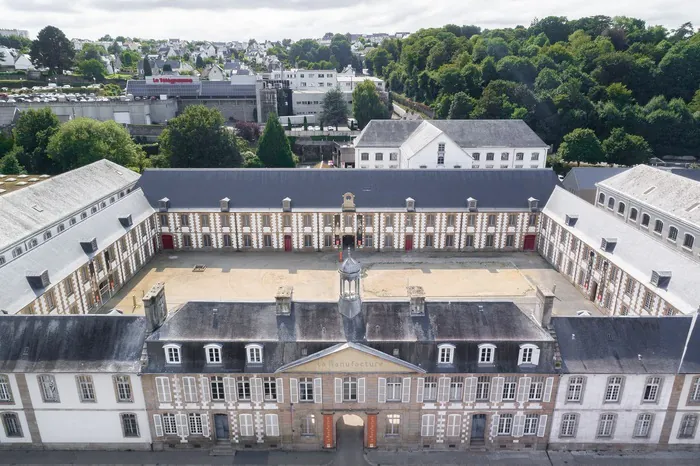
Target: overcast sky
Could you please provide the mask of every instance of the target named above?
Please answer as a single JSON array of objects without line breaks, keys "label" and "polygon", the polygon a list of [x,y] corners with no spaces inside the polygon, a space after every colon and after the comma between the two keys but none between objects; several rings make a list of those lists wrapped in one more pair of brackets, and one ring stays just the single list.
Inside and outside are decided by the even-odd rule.
[{"label": "overcast sky", "polygon": [[612,16],[623,15],[644,19],[649,24],[660,24],[672,29],[689,21],[700,27],[700,3],[696,0],[591,0],[572,2],[557,0],[380,0],[338,3],[326,0],[42,0],[0,0],[0,28],[28,29],[33,38],[42,27],[50,24],[62,29],[69,38],[96,39],[105,34],[152,38],[175,38],[223,41],[255,39],[320,38],[325,32],[358,33],[410,31],[447,24],[475,24],[484,28],[511,27],[519,24],[528,26],[533,18],[560,14],[571,18],[600,14]]}]

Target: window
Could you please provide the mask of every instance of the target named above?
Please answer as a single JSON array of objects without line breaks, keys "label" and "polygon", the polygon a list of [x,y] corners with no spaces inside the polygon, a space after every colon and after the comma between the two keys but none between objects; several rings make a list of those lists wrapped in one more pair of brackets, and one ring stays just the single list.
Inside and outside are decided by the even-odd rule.
[{"label": "window", "polygon": [[161,215],[160,216],[160,226],[163,227],[168,227],[168,216],[164,214],[163,214]]},{"label": "window", "polygon": [[353,377],[344,377],[343,380],[343,401],[357,401],[357,378]]},{"label": "window", "polygon": [[247,377],[243,377],[238,379],[237,383],[238,399],[241,400],[251,400],[251,390],[250,379]]},{"label": "window", "polygon": [[224,247],[231,247],[232,245],[231,240],[231,236],[228,234],[224,234],[223,237],[223,241]]},{"label": "window", "polygon": [[324,247],[328,248],[333,247],[333,239],[332,235],[328,234],[324,235]]},{"label": "window", "polygon": [[539,153],[537,152],[533,152],[531,156],[531,160],[539,160]]},{"label": "window", "polygon": [[198,389],[196,379],[193,377],[183,377],[182,382],[183,382],[183,386],[184,402],[197,402],[198,396]]},{"label": "window", "polygon": [[198,413],[189,413],[188,417],[188,421],[189,429],[190,434],[203,434],[203,426],[202,415]]},{"label": "window", "polygon": [[538,377],[532,377],[531,379],[530,388],[528,396],[528,400],[532,401],[541,400],[543,391],[544,379],[543,375]]},{"label": "window", "polygon": [[573,376],[569,378],[569,383],[567,391],[567,402],[581,402],[583,393],[585,379],[581,376]]},{"label": "window", "polygon": [[76,218],[74,217],[69,220],[69,225],[71,226],[76,224],[77,222]]},{"label": "window", "polygon": [[53,375],[39,375],[37,377],[42,396],[43,402],[53,402],[57,403],[61,401],[60,400],[58,390],[55,379]]},{"label": "window", "polygon": [[287,227],[287,228],[291,227],[292,223],[292,219],[291,215],[284,215],[282,216],[283,222],[283,227]]},{"label": "window", "polygon": [[452,234],[447,234],[445,237],[445,246],[446,248],[450,248],[454,247],[454,235]]},{"label": "window", "polygon": [[421,421],[421,437],[430,437],[434,436],[435,430],[435,414],[423,414]]},{"label": "window", "polygon": [[607,206],[609,210],[613,210],[615,202],[615,199],[611,197],[608,199]]},{"label": "window", "polygon": [[388,214],[386,215],[385,216],[385,227],[393,227],[393,221],[394,217],[393,214]]},{"label": "window", "polygon": [[228,227],[230,226],[229,217],[227,214],[222,214],[220,217],[222,227]]},{"label": "window", "polygon": [[529,214],[528,222],[528,226],[536,226],[537,220],[537,215],[535,214]]},{"label": "window", "polygon": [[510,377],[505,377],[504,382],[502,394],[502,398],[505,402],[505,400],[515,400],[516,394],[516,390],[517,384],[515,376],[508,376]]},{"label": "window", "polygon": [[386,401],[392,402],[390,401],[396,402],[401,401],[402,385],[402,379],[399,377],[391,377],[386,379]]},{"label": "window", "polygon": [[253,418],[252,414],[239,414],[240,435],[243,437],[252,437],[254,434]]},{"label": "window", "polygon": [[137,419],[136,414],[130,413],[124,413],[120,415],[122,424],[123,432],[124,437],[139,437],[139,431]]},{"label": "window", "polygon": [[425,247],[434,247],[434,235],[432,234],[426,234],[425,237]]},{"label": "window", "polygon": [[247,360],[249,364],[262,364],[262,345],[246,345],[247,356]]},{"label": "window", "polygon": [[249,234],[244,234],[243,237],[243,246],[246,248],[251,248],[252,246],[252,236]]},{"label": "window", "polygon": [[368,161],[369,159],[369,153],[361,153],[361,161]]},{"label": "window", "polygon": [[299,389],[299,400],[302,402],[314,402],[313,382],[313,378],[300,378],[298,383]]},{"label": "window", "polygon": [[624,202],[619,202],[617,210],[617,213],[620,215],[624,215],[626,207]]},{"label": "window", "polygon": [[190,247],[192,246],[191,237],[189,234],[184,234],[183,237],[183,247]]},{"label": "window", "polygon": [[625,284],[625,288],[624,293],[628,295],[631,295],[633,291],[634,287],[634,282],[632,278],[630,277],[628,277]]},{"label": "window", "polygon": [[277,414],[265,414],[265,435],[269,437],[279,437],[279,420]]},{"label": "window", "polygon": [[224,382],[222,377],[218,376],[212,376],[210,379],[211,397],[212,401],[224,401],[225,399],[224,386]]},{"label": "window", "polygon": [[3,413],[2,416],[3,425],[5,430],[6,437],[23,437],[23,435],[20,421],[17,413]]},{"label": "window", "polygon": [[521,161],[524,160],[524,153],[522,152],[517,152],[516,155],[516,159],[517,161]]},{"label": "window", "polygon": [[456,216],[453,214],[448,214],[446,217],[446,221],[447,227],[455,227],[456,221]]},{"label": "window", "polygon": [[447,344],[443,344],[438,346],[438,364],[452,364],[453,362],[455,346]]},{"label": "window", "polygon": [[312,216],[309,214],[304,214],[302,218],[304,228],[305,227],[311,227],[312,225]]},{"label": "window", "polygon": [[683,247],[689,250],[693,248],[694,242],[694,236],[686,233],[684,236]]},{"label": "window", "polygon": [[620,376],[613,376],[608,378],[607,385],[605,393],[604,401],[607,403],[615,402],[619,402],[622,390],[623,378]]},{"label": "window", "polygon": [[181,364],[180,349],[180,345],[165,345],[164,347],[166,359],[167,364]]},{"label": "window", "polygon": [[308,248],[312,248],[313,246],[313,236],[309,234],[305,234],[307,235],[304,235],[304,247]]},{"label": "window", "polygon": [[398,159],[398,153],[394,152],[392,152],[388,155],[390,156],[390,161],[397,161]]},{"label": "window", "polygon": [[460,414],[450,414],[447,419],[447,423],[446,436],[449,437],[459,437],[461,430],[461,420],[462,418]]},{"label": "window", "polygon": [[495,351],[496,347],[490,344],[482,344],[478,346],[479,350],[479,357],[478,364],[493,364],[494,362]]},{"label": "window", "polygon": [[506,247],[514,247],[514,241],[515,235],[511,234],[507,234],[509,235],[506,235]]},{"label": "window", "polygon": [[433,214],[427,214],[426,217],[426,227],[435,227],[435,215]]},{"label": "window", "polygon": [[476,400],[489,400],[490,384],[490,376],[478,376],[477,381]]},{"label": "window", "polygon": [[675,242],[677,239],[678,234],[678,230],[676,227],[672,226],[670,226],[668,231],[668,235],[667,236],[668,240]]},{"label": "window", "polygon": [[641,225],[647,227],[649,226],[650,218],[651,217],[647,214],[643,214],[642,217],[641,221]]},{"label": "window", "polygon": [[243,227],[245,227],[249,228],[251,224],[251,216],[248,214],[244,214],[242,215],[241,216],[241,222]]},{"label": "window", "polygon": [[207,362],[209,364],[219,364],[222,362],[221,357],[221,346],[214,344],[204,346]]},{"label": "window", "polygon": [[272,247],[272,236],[269,234],[264,234],[263,237],[263,245],[268,248]]},{"label": "window", "polygon": [[661,233],[663,229],[663,222],[660,220],[656,220],[655,223],[654,228],[654,232],[660,234],[662,234]]},{"label": "window", "polygon": [[351,214],[346,214],[343,219],[344,223],[344,226],[352,227],[353,225],[353,215]]},{"label": "window", "polygon": [[524,424],[523,435],[529,436],[536,435],[539,422],[539,415],[535,414],[526,415]]},{"label": "window", "polygon": [[468,215],[467,222],[467,226],[472,227],[476,226],[475,225],[476,216],[474,215]]},{"label": "window", "polygon": [[203,246],[206,247],[211,247],[212,245],[211,235],[209,234],[203,234]]},{"label": "window", "polygon": [[696,430],[698,417],[697,414],[687,414],[682,417],[680,428],[679,429],[678,438],[686,438],[691,439],[695,437],[695,432]]},{"label": "window", "polygon": [[497,435],[509,435],[511,434],[513,419],[513,414],[501,414],[498,420],[498,428]]},{"label": "window", "polygon": [[64,284],[67,296],[72,296],[74,293],[74,289],[73,284],[71,279],[70,278],[64,282]]},{"label": "window", "polygon": [[474,235],[466,235],[465,240],[465,247],[474,247]]},{"label": "window", "polygon": [[189,225],[189,215],[187,214],[182,214],[181,217],[181,225],[184,227],[188,227]]},{"label": "window", "polygon": [[629,211],[629,219],[633,221],[636,221],[638,215],[638,211],[636,208],[632,207]]},{"label": "window", "polygon": [[480,159],[480,153],[476,152],[472,154],[472,157],[474,161],[479,161]]},{"label": "window", "polygon": [[385,436],[399,436],[400,420],[400,414],[388,414],[386,418],[386,425]]},{"label": "window", "polygon": [[[692,383],[689,394],[689,402],[696,403],[700,402],[700,377],[695,377]],[[0,402],[2,399],[2,380],[0,377]]]},{"label": "window", "polygon": [[164,434],[169,435],[173,435],[177,434],[177,427],[175,414],[167,413],[162,415],[162,419]]},{"label": "window", "polygon": [[277,386],[275,378],[270,377],[266,377],[263,379],[264,399],[266,401],[277,401]]},{"label": "window", "polygon": [[315,436],[316,430],[316,424],[315,415],[311,414],[302,417],[301,430],[301,436]]},{"label": "window", "polygon": [[496,225],[496,215],[490,214],[492,215],[488,215],[487,220],[487,225],[490,227],[492,227]]},{"label": "window", "polygon": [[384,244],[385,248],[393,248],[393,235],[391,234],[386,234],[384,237]]},{"label": "window", "polygon": [[490,235],[486,235],[486,240],[485,247],[493,247],[494,245],[494,235],[492,234],[488,234]]},{"label": "window", "polygon": [[605,200],[605,194],[603,193],[599,193],[598,198],[598,203],[600,204],[604,204]]},{"label": "window", "polygon": [[383,161],[383,153],[375,153],[375,161]]},{"label": "window", "polygon": [[435,376],[430,376],[425,378],[424,385],[424,395],[423,397],[424,401],[435,401],[437,398],[437,380]]},{"label": "window", "polygon": [[113,378],[117,402],[133,402],[132,388],[130,381],[130,376],[126,375],[115,375]]},{"label": "window", "polygon": [[643,413],[638,415],[635,425],[633,433],[633,437],[648,437],[653,420],[653,414],[647,413]]},{"label": "window", "polygon": [[56,305],[55,304],[54,290],[51,290],[45,294],[45,298],[47,309],[51,310],[55,309]]},{"label": "window", "polygon": [[494,153],[487,153],[486,156],[486,160],[489,161],[493,161],[494,159]]},{"label": "window", "polygon": [[643,308],[647,310],[650,310],[652,305],[653,297],[652,293],[647,290],[644,295],[643,302]]},{"label": "window", "polygon": [[449,400],[454,401],[461,401],[463,397],[463,377],[452,377],[450,381],[449,394]]},{"label": "window", "polygon": [[562,421],[560,431],[560,437],[574,437],[576,433],[577,426],[578,420],[578,414],[572,413],[567,413],[562,416]]},{"label": "window", "polygon": [[597,437],[612,437],[614,430],[616,415],[611,413],[605,413],[600,416],[597,432]]},{"label": "window", "polygon": [[271,217],[269,214],[266,214],[262,215],[262,223],[263,227],[270,227],[271,225]]},{"label": "window", "polygon": [[13,400],[12,392],[8,375],[0,374],[0,402],[12,402]]},{"label": "window", "polygon": [[643,397],[643,402],[657,402],[662,380],[660,377],[648,377],[646,381]]}]

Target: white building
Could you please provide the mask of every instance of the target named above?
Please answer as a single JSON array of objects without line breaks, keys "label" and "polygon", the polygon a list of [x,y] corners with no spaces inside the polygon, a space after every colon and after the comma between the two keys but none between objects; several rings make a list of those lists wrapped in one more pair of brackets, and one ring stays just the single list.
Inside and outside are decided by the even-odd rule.
[{"label": "white building", "polygon": [[279,81],[284,83],[284,87],[294,90],[318,90],[325,91],[338,86],[338,73],[334,70],[318,70],[296,69],[290,69],[288,70],[278,70],[263,74],[263,79],[272,82]]},{"label": "white building", "polygon": [[689,336],[683,360],[674,387],[674,391],[680,392],[674,412],[668,414],[673,415],[672,422],[666,423],[670,427],[668,434],[669,448],[700,448],[700,436],[697,431],[700,423],[700,324],[696,318],[693,327]]},{"label": "white building", "polygon": [[344,91],[353,91],[357,86],[365,81],[370,81],[374,84],[378,91],[385,91],[385,84],[382,79],[371,76],[354,76],[354,73],[349,75],[339,75],[337,79],[339,88]]},{"label": "white building", "polygon": [[[313,115],[319,117],[322,113],[324,98],[328,90],[309,90],[305,91],[294,91],[292,94],[292,107],[294,115]],[[344,99],[348,106],[348,114],[352,113],[352,92],[343,92]]]},{"label": "white building", "polygon": [[0,36],[18,36],[24,38],[29,38],[29,35],[27,30],[12,29],[0,29]]},{"label": "white building", "polygon": [[143,317],[110,316],[8,316],[0,319],[0,422],[0,448],[99,449],[149,450],[151,438],[139,372],[141,365],[141,354],[148,327],[147,319]]},{"label": "white building", "polygon": [[226,75],[223,69],[217,64],[211,64],[206,66],[202,72],[201,77],[203,79],[207,79],[210,81],[222,81],[226,80]]},{"label": "white building", "polygon": [[355,168],[384,169],[450,168],[479,169],[545,168],[548,147],[524,121],[518,120],[372,120],[355,140]]}]

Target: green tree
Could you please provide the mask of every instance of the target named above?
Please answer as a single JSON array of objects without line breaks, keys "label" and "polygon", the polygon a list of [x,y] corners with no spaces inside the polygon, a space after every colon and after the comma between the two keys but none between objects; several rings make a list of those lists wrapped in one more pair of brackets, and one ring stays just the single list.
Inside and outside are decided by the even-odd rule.
[{"label": "green tree", "polygon": [[122,90],[120,86],[116,84],[109,83],[109,84],[104,85],[100,91],[99,94],[105,96],[118,96],[122,95]]},{"label": "green tree", "polygon": [[692,112],[700,112],[700,89],[698,89],[695,93],[692,100],[691,101],[688,105],[688,109]]},{"label": "green tree", "polygon": [[205,65],[204,61],[201,55],[198,55],[196,60],[195,67],[198,69],[202,69],[206,66]]},{"label": "green tree", "polygon": [[321,118],[325,125],[339,127],[337,126],[347,124],[349,110],[345,98],[344,93],[337,87],[326,92],[323,99]]},{"label": "green tree", "polygon": [[57,172],[54,162],[47,156],[47,148],[50,138],[59,129],[59,118],[47,107],[39,110],[26,110],[22,112],[13,130],[15,145],[22,147],[22,152],[17,154],[20,164],[26,168],[30,173],[39,174],[52,174]]},{"label": "green tree", "polygon": [[26,173],[25,169],[19,162],[17,158],[16,152],[21,151],[21,147],[17,146],[9,151],[7,154],[0,158],[0,173],[7,175],[17,175],[21,174]]},{"label": "green tree", "polygon": [[10,134],[9,136],[2,132],[0,132],[0,159],[11,150],[14,146],[14,139]]},{"label": "green tree", "polygon": [[144,156],[140,147],[133,141],[125,128],[114,121],[101,122],[90,118],[76,118],[62,125],[50,139],[46,152],[62,171],[68,171],[91,163],[104,158],[126,167],[136,167]]},{"label": "green tree", "polygon": [[288,131],[292,131],[292,125],[291,120],[288,116],[287,121],[287,129]]},{"label": "green tree", "polygon": [[90,79],[97,81],[103,81],[105,76],[106,70],[104,65],[101,60],[91,59],[79,63],[78,68],[80,72],[85,78]]},{"label": "green tree", "polygon": [[270,112],[263,133],[259,141],[257,152],[257,156],[264,165],[269,168],[291,168],[295,166],[294,158],[288,140],[276,114]]},{"label": "green tree", "polygon": [[351,46],[346,37],[337,33],[331,40],[330,49],[333,57],[338,62],[337,71],[340,71],[352,62],[352,55]]},{"label": "green tree", "polygon": [[366,80],[358,85],[353,92],[352,98],[353,114],[358,123],[359,128],[362,129],[373,119],[386,119],[390,118],[385,105],[381,100],[373,81]]},{"label": "green tree", "polygon": [[152,76],[152,69],[149,61],[147,57],[146,56],[143,60],[143,68],[144,76]]},{"label": "green tree", "polygon": [[247,151],[242,154],[244,160],[243,165],[244,168],[264,168],[265,166],[255,153],[251,151]]},{"label": "green tree", "polygon": [[304,131],[307,131],[308,129],[308,123],[307,118],[308,117],[304,116],[303,123],[303,127]]},{"label": "green tree", "polygon": [[52,26],[47,26],[38,33],[37,39],[33,41],[30,50],[30,56],[34,64],[39,66],[48,68],[52,73],[62,74],[63,71],[71,68],[75,54],[75,52],[72,44],[61,30]]},{"label": "green tree", "polygon": [[80,51],[76,55],[76,60],[79,61],[94,59],[98,60],[107,53],[103,46],[96,44],[88,43],[84,44]]},{"label": "green tree", "polygon": [[224,119],[219,110],[208,108],[202,105],[192,105],[186,107],[182,114],[170,120],[160,136],[159,141],[161,150],[171,167],[184,168],[221,168],[240,167],[243,162],[237,143],[237,138],[230,129],[224,127]]},{"label": "green tree", "polygon": [[607,163],[611,165],[615,164],[618,165],[631,166],[646,163],[653,155],[651,148],[644,138],[640,136],[628,134],[621,128],[614,128],[607,139],[603,142],[602,147],[606,157]]},{"label": "green tree", "polygon": [[455,94],[449,110],[448,118],[452,120],[459,119],[467,119],[473,110],[474,106],[473,101],[465,92],[460,92]]},{"label": "green tree", "polygon": [[120,58],[122,63],[122,68],[131,68],[135,69],[140,58],[140,54],[129,50],[124,50],[126,51],[121,52]]},{"label": "green tree", "polygon": [[601,144],[594,131],[589,129],[578,128],[564,136],[563,141],[558,150],[558,155],[564,160],[571,162],[576,162],[578,166],[582,162],[596,164],[605,161],[605,156]]},{"label": "green tree", "polygon": [[162,71],[165,72],[173,72],[171,64],[167,63],[165,63],[162,68]]}]

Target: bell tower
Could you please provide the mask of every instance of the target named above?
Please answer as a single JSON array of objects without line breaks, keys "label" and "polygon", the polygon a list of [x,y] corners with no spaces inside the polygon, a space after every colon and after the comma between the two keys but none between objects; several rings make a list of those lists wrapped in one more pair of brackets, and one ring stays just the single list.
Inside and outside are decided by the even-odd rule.
[{"label": "bell tower", "polygon": [[339,267],[340,285],[339,312],[348,318],[352,318],[359,314],[361,310],[360,287],[361,264],[350,256],[350,249],[347,252],[347,258],[343,261]]}]

